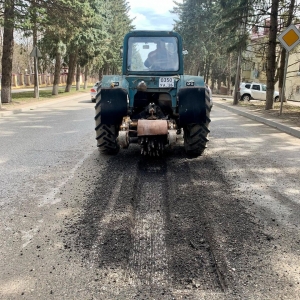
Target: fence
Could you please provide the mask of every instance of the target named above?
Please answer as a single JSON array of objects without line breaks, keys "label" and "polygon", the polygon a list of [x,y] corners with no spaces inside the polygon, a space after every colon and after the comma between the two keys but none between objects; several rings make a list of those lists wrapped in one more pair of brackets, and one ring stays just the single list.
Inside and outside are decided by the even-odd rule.
[{"label": "fence", "polygon": [[[34,78],[35,74],[12,74],[12,87],[32,86],[34,83]],[[38,78],[39,85],[44,85],[49,86],[47,85],[52,85],[54,80],[54,75],[52,74],[40,74],[39,73]],[[59,80],[59,84],[65,84],[67,80],[67,74],[61,74]],[[95,78],[91,78],[88,80],[92,83],[96,82]],[[76,82],[76,75],[74,75],[73,82],[74,85]],[[80,75],[80,83],[83,83],[82,79],[83,75]]]}]

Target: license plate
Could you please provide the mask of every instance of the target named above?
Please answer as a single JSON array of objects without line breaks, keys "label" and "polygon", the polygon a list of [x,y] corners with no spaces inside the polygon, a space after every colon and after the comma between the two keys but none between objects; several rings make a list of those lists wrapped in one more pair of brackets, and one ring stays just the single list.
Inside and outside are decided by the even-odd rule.
[{"label": "license plate", "polygon": [[159,80],[159,87],[163,87],[161,88],[168,87],[166,88],[170,87],[174,87],[174,78],[172,77],[160,77]]}]

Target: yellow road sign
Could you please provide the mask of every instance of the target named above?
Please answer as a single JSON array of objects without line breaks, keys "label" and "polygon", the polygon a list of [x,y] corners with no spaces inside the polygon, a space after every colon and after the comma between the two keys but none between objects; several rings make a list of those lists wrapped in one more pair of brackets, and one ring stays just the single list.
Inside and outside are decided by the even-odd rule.
[{"label": "yellow road sign", "polygon": [[300,32],[295,25],[291,25],[285,29],[278,37],[278,39],[282,45],[288,52],[292,50],[293,48],[299,44],[300,40]]}]

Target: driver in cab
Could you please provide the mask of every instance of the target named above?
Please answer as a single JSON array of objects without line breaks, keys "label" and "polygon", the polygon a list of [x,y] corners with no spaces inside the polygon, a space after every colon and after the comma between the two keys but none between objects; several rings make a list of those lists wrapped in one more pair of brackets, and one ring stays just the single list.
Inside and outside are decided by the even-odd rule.
[{"label": "driver in cab", "polygon": [[150,69],[154,67],[155,68],[167,62],[167,51],[165,47],[165,43],[163,41],[159,41],[157,44],[156,49],[148,54],[148,56],[144,63],[145,66]]},{"label": "driver in cab", "polygon": [[162,70],[169,71],[173,71],[178,70],[179,65],[178,64],[178,54],[176,45],[172,42],[166,43],[165,42],[160,40],[157,44],[156,49],[148,54],[148,56],[144,63],[144,64],[148,69],[158,71]]}]

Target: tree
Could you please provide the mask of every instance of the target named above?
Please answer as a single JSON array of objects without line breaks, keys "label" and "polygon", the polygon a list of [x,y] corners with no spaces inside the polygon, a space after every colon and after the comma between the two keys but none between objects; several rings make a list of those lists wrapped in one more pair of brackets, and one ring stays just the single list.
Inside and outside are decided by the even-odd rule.
[{"label": "tree", "polygon": [[[225,15],[226,9],[222,7],[220,1],[207,1],[203,0],[199,1],[191,0],[187,0],[182,3],[174,2],[177,5],[172,12],[177,14],[179,18],[175,23],[174,29],[182,35],[185,47],[188,47],[189,54],[185,59],[185,72],[191,74],[202,75],[207,83],[210,80],[213,89],[216,82],[218,90],[223,82],[227,86],[231,85],[228,79],[230,72],[231,64],[228,64],[230,52],[235,51],[235,47],[229,51],[231,45],[236,44],[235,37],[232,33],[233,32],[232,27],[225,23],[225,18],[228,22],[229,16]],[[232,5],[237,1],[231,1]],[[227,2],[224,4],[227,9]],[[236,22],[231,23],[236,26]]]},{"label": "tree", "polygon": [[[33,46],[38,46],[42,54],[38,66],[39,70],[54,73],[53,94],[57,94],[62,64],[69,64],[69,76],[65,91],[70,89],[73,79],[74,70],[85,69],[85,82],[88,75],[99,76],[105,72],[121,72],[121,61],[119,53],[125,33],[133,29],[132,22],[128,16],[129,5],[125,0],[108,1],[99,0],[0,0],[3,18],[2,23],[4,25],[5,39],[4,47],[5,53],[2,57],[3,64],[2,89],[2,97],[7,102],[11,101],[10,95],[13,51],[14,39],[14,29],[18,30],[24,39],[17,39],[17,49],[21,49],[18,54],[18,59],[25,61],[17,65],[25,69],[27,65],[31,73],[32,60],[29,56]],[[26,40],[32,40],[33,44],[22,46]]]},{"label": "tree", "polygon": [[[38,43],[41,47],[43,49],[48,52],[50,58],[55,59],[55,63],[54,78],[52,94],[58,94],[58,87],[61,70],[62,58],[65,53],[67,43],[83,28],[87,28],[86,20],[92,13],[92,11],[87,0],[85,1],[71,0],[72,5],[70,8],[66,0],[60,0],[58,1],[47,1],[49,3],[41,2],[38,12],[33,13],[29,23],[31,28],[33,29],[33,36],[35,36],[34,24],[35,24],[36,16],[39,16],[39,24],[40,32],[43,37]],[[70,87],[67,82],[66,90],[68,91]]]},{"label": "tree", "polygon": [[[267,88],[267,99],[265,109],[269,109],[273,107],[273,100],[274,86],[279,78],[279,88],[281,89],[283,78],[283,72],[285,60],[285,50],[279,51],[278,43],[276,40],[278,32],[282,26],[289,26],[287,24],[291,24],[292,20],[295,20],[295,15],[296,9],[294,0],[288,1],[277,0],[263,1],[256,0],[248,1],[239,1],[246,8],[245,12],[246,19],[245,28],[249,33],[250,29],[254,33],[260,31],[258,30],[263,29],[264,34],[260,36],[257,42],[251,41],[251,51],[253,57],[261,57],[264,67],[266,64]],[[251,62],[251,54],[244,61],[247,63]],[[230,1],[222,1],[225,3],[229,3]],[[248,48],[248,55],[250,52]]]},{"label": "tree", "polygon": [[3,34],[3,46],[2,63],[1,94],[1,103],[7,103],[11,102],[11,92],[12,70],[13,51],[14,43],[14,30],[15,14],[14,10],[15,8],[15,4],[14,0],[5,0],[4,5],[4,18],[3,27],[4,27]]}]

